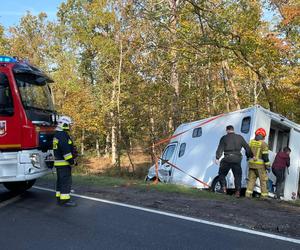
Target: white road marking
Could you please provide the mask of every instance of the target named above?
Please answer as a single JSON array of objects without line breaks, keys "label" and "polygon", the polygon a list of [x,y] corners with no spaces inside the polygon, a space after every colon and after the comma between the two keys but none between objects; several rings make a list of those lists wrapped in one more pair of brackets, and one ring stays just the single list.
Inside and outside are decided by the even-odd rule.
[{"label": "white road marking", "polygon": [[[165,212],[147,208],[131,205],[123,203],[106,200],[87,196],[83,195],[80,195],[72,193],[71,196],[72,196],[89,200],[96,201],[113,205],[121,206],[124,207],[138,210],[152,213],[171,217],[189,221],[196,222],[208,225],[224,228],[236,231],[262,236],[274,239],[300,244],[300,240],[298,239],[281,236],[269,233],[266,233],[249,229],[233,226],[228,225],[209,221],[195,218],[181,215],[178,215],[173,213]],[[56,191],[54,190],[37,186],[34,186],[34,188],[45,191],[54,192]]]},{"label": "white road marking", "polygon": [[21,197],[19,194],[18,196],[16,196],[14,197],[4,201],[0,203],[0,208],[4,207],[19,200]]}]

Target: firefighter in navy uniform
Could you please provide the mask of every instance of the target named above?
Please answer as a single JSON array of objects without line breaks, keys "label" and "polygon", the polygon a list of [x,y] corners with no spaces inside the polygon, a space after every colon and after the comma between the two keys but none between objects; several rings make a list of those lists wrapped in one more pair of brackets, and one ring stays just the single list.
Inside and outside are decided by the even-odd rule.
[{"label": "firefighter in navy uniform", "polygon": [[60,205],[68,207],[72,207],[76,206],[76,203],[70,199],[70,195],[72,180],[71,172],[72,170],[72,165],[74,165],[74,146],[69,134],[70,128],[72,121],[70,117],[65,116],[61,116],[58,120],[56,131],[53,140],[53,147],[55,160],[54,165],[56,168],[57,176],[56,191],[56,195],[59,206]]},{"label": "firefighter in navy uniform", "polygon": [[268,178],[266,171],[270,171],[269,152],[267,143],[264,140],[266,136],[266,131],[262,128],[258,128],[255,133],[255,138],[250,141],[250,147],[253,153],[253,157],[249,160],[248,165],[249,168],[248,173],[248,183],[246,193],[246,197],[251,197],[253,192],[256,181],[258,177],[260,181],[261,193],[262,198],[268,198],[267,182]]},{"label": "firefighter in navy uniform", "polygon": [[245,149],[247,158],[252,157],[252,153],[249,146],[242,136],[234,133],[234,126],[230,125],[226,127],[227,135],[223,136],[220,140],[216,153],[216,162],[219,166],[219,160],[224,152],[224,157],[221,161],[219,171],[219,179],[221,186],[221,193],[227,193],[226,186],[226,182],[225,178],[229,171],[232,170],[234,176],[235,192],[235,197],[240,197],[241,183],[242,173],[241,164],[242,158],[241,149],[243,148]]}]

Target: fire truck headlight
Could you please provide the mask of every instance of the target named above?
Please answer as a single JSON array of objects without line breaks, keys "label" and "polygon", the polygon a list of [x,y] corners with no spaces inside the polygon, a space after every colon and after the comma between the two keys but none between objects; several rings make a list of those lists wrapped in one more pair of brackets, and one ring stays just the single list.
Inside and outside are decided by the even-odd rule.
[{"label": "fire truck headlight", "polygon": [[35,153],[31,153],[33,154],[30,154],[30,157],[32,165],[36,168],[40,168],[40,161],[39,154]]}]

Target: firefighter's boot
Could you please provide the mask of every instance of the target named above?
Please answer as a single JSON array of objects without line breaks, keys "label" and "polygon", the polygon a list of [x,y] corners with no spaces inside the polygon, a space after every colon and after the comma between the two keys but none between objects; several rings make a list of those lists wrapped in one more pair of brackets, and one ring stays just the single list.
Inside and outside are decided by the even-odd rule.
[{"label": "firefighter's boot", "polygon": [[56,202],[58,206],[60,203],[60,198],[61,194],[60,191],[56,191]]}]

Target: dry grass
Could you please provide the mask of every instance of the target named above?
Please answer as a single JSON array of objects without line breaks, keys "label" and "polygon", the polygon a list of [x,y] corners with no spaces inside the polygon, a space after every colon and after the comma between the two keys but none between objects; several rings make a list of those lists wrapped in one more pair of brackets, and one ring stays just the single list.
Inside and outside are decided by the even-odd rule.
[{"label": "dry grass", "polygon": [[102,156],[104,157],[90,157],[81,159],[79,169],[78,167],[78,172],[82,172],[86,174],[90,174],[94,175],[105,174],[112,176],[133,176],[139,178],[144,178],[148,170],[151,165],[151,157],[144,153],[140,152],[136,152],[130,155],[131,163],[127,154],[121,157],[121,169],[116,169],[116,167],[111,164],[111,159],[108,157]]}]

